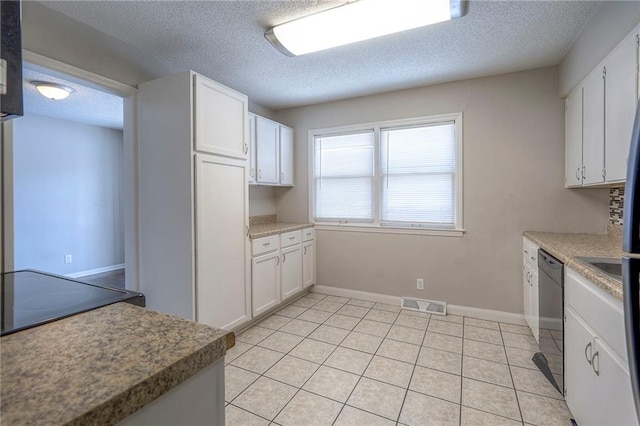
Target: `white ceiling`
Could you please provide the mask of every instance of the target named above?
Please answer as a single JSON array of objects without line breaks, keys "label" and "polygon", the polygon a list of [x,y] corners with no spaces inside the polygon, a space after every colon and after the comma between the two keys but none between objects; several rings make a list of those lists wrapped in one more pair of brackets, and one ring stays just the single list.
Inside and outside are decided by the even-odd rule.
[{"label": "white ceiling", "polygon": [[240,0],[206,1],[46,1],[44,5],[158,57],[201,73],[248,95],[252,101],[273,109],[279,109],[364,95],[541,67],[558,64],[566,54],[585,23],[601,3],[586,1],[470,1],[468,15],[457,20],[294,58],[281,55],[263,36],[264,31],[274,25],[347,2],[343,0],[252,1]]},{"label": "white ceiling", "polygon": [[[23,68],[23,77],[24,110],[26,114],[37,114],[92,125],[117,129],[123,129],[123,99],[119,97],[65,79],[28,68]],[[73,93],[67,99],[55,101],[44,97],[37,90],[31,81],[43,81],[62,84],[73,89]]]}]

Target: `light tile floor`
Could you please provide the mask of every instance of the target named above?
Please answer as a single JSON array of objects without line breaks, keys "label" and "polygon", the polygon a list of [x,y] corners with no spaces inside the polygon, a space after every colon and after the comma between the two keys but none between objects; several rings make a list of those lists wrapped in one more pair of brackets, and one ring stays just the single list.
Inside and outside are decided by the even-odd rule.
[{"label": "light tile floor", "polygon": [[[570,414],[561,396],[543,377],[531,360],[538,346],[527,327],[456,316],[438,316],[403,310],[396,306],[313,293],[309,293],[237,336],[236,346],[226,353],[226,425],[372,425],[570,425]],[[561,368],[562,335],[542,331],[541,344],[558,351],[558,359],[551,359],[551,368]]]}]

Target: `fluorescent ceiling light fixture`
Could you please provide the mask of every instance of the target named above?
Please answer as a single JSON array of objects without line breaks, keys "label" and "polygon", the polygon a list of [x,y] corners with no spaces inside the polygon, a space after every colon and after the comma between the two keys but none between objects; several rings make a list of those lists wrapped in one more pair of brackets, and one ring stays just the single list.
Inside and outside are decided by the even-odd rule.
[{"label": "fluorescent ceiling light fixture", "polygon": [[291,21],[274,27],[265,32],[265,36],[278,50],[289,56],[297,56],[373,38],[420,27],[461,17],[466,14],[467,1],[457,0],[361,0]]},{"label": "fluorescent ceiling light fixture", "polygon": [[55,83],[40,81],[32,81],[31,83],[35,86],[38,92],[42,95],[52,100],[61,100],[66,98],[73,92],[72,88],[59,84]]}]

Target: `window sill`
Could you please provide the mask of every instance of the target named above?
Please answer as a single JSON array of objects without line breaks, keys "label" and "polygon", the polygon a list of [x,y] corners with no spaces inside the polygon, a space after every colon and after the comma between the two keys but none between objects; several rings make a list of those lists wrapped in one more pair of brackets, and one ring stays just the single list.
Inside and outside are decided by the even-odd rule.
[{"label": "window sill", "polygon": [[383,227],[367,225],[339,225],[316,223],[314,229],[321,231],[357,232],[362,233],[396,234],[401,235],[441,236],[446,237],[462,237],[466,231],[463,229],[424,229],[397,227]]}]

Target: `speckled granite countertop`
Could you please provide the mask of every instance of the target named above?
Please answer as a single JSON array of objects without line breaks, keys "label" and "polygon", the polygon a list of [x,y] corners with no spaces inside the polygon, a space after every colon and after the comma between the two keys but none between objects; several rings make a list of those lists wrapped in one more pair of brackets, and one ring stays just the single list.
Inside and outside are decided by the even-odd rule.
[{"label": "speckled granite countertop", "polygon": [[618,281],[587,264],[577,259],[577,257],[598,257],[621,258],[623,254],[622,249],[622,236],[614,233],[604,234],[573,234],[538,232],[526,231],[523,235],[543,249],[563,262],[568,267],[581,274],[618,299],[622,301],[622,284]]},{"label": "speckled granite countertop", "polygon": [[253,239],[265,237],[278,234],[302,229],[315,226],[311,223],[304,223],[282,222],[269,222],[271,223],[254,224],[250,225],[249,234],[250,238]]},{"label": "speckled granite countertop", "polygon": [[2,337],[0,341],[0,413],[2,425],[110,425],[118,422],[225,355],[226,350],[235,344],[235,336],[228,332],[124,303],[118,303]]}]

